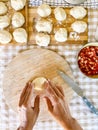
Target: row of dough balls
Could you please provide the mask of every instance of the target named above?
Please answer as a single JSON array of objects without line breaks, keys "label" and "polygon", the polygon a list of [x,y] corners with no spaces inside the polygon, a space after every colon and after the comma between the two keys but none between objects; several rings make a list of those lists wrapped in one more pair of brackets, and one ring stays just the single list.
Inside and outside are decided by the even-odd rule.
[{"label": "row of dough balls", "polygon": [[[14,30],[13,35],[14,40],[19,43],[26,43],[27,41],[27,31],[26,33],[25,29],[21,28],[18,28]],[[0,30],[0,43],[5,44],[9,44],[7,43],[11,42],[12,38],[12,36],[10,32],[6,30]]]},{"label": "row of dough balls", "polygon": [[[46,19],[42,19],[38,21],[37,22],[35,26],[36,29],[38,33],[35,38],[36,42],[36,44],[38,44],[40,46],[48,46],[50,42],[50,35],[49,35],[53,29],[53,25],[52,25],[51,21],[45,20]],[[68,38],[68,33],[66,29],[67,28],[61,28],[57,29],[57,30],[54,35],[55,40],[58,42],[64,42],[68,39],[67,36]],[[73,31],[79,33],[79,34],[85,32],[87,28],[87,23],[83,21],[74,21],[76,22],[72,23],[71,27]]]},{"label": "row of dough balls", "polygon": [[[11,4],[11,7],[15,10],[17,11],[23,9],[26,4],[26,0],[10,0]],[[4,2],[0,2],[0,15],[3,15],[7,13],[8,9],[5,3]]]},{"label": "row of dough balls", "polygon": [[[49,34],[45,33],[38,33],[35,38],[36,42],[37,45],[42,46],[48,46],[50,42],[51,39]],[[67,32],[66,28],[59,28],[57,32],[56,32],[54,36],[56,41],[61,42],[65,42],[67,39]]]},{"label": "row of dough balls", "polygon": [[[35,26],[35,27],[38,33],[39,32],[43,32],[51,34],[49,33],[51,33],[53,29],[53,25],[51,21],[43,19],[39,20],[38,20]],[[78,33],[82,33],[86,31],[87,27],[87,23],[83,21],[78,20],[78,21],[73,22],[71,25],[71,27],[73,30],[74,31]]]},{"label": "row of dough balls", "polygon": [[[83,19],[87,14],[87,12],[85,8],[81,6],[77,6],[70,9],[70,15],[74,17],[76,19]],[[50,6],[45,4],[40,5],[37,9],[37,13],[40,15],[38,16],[44,17],[48,17],[51,13],[52,11]],[[54,10],[54,15],[56,19],[56,20],[61,21],[66,20],[67,16],[67,15],[66,11],[62,8],[60,7],[56,7]]]},{"label": "row of dough balls", "polygon": [[22,13],[18,12],[15,12],[12,17],[12,19],[10,19],[8,15],[6,15],[0,16],[0,29],[3,29],[9,26],[11,22],[13,24],[11,25],[15,28],[17,28],[23,26],[24,22],[25,24],[25,19]]}]

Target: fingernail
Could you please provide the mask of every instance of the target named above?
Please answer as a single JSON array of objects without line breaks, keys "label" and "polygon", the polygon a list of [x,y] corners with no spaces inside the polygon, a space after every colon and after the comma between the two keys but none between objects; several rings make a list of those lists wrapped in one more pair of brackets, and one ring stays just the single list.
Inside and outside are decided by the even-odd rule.
[{"label": "fingernail", "polygon": [[46,89],[48,86],[48,81],[44,82],[44,88]]}]

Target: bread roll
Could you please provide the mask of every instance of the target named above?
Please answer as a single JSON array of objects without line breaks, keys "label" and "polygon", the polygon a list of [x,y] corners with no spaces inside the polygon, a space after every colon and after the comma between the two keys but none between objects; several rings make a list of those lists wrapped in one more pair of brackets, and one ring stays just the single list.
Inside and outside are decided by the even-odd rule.
[{"label": "bread roll", "polygon": [[0,28],[2,29],[8,27],[10,24],[10,18],[6,15],[2,16],[0,16]]},{"label": "bread roll", "polygon": [[67,16],[65,10],[63,8],[57,7],[54,9],[54,13],[56,20],[61,21],[65,20]]},{"label": "bread roll", "polygon": [[3,44],[7,44],[12,40],[12,36],[8,31],[4,30],[0,30],[0,43]]},{"label": "bread roll", "polygon": [[34,83],[34,89],[38,91],[43,91],[44,89],[44,83],[47,81],[46,78],[42,77],[37,77],[39,78],[35,78],[32,82],[33,85]]},{"label": "bread roll", "polygon": [[52,23],[50,21],[43,19],[38,21],[37,22],[35,27],[38,32],[44,32],[51,33],[52,29]]},{"label": "bread roll", "polygon": [[75,6],[77,7],[73,7],[70,11],[70,15],[71,15],[76,19],[82,19],[86,16],[87,12],[85,8],[81,6]]},{"label": "bread roll", "polygon": [[47,34],[42,33],[38,33],[35,38],[36,42],[37,45],[42,46],[48,46],[50,42],[50,36]]},{"label": "bread roll", "polygon": [[51,13],[51,7],[50,6],[46,4],[43,4],[39,6],[37,10],[37,13],[42,17],[46,17],[50,15]]},{"label": "bread roll", "polygon": [[26,43],[27,41],[27,33],[25,29],[22,28],[18,28],[14,30],[13,35],[14,38],[16,42],[22,43]]},{"label": "bread roll", "polygon": [[20,27],[25,23],[25,19],[22,13],[18,12],[14,13],[14,15],[12,17],[12,25],[15,27]]},{"label": "bread roll", "polygon": [[6,3],[0,2],[0,15],[3,15],[8,12],[6,11],[8,10],[6,5],[4,4]]},{"label": "bread roll", "polygon": [[16,10],[17,11],[23,9],[26,3],[26,0],[11,0],[11,4],[12,8]]},{"label": "bread roll", "polygon": [[78,33],[82,33],[86,31],[87,27],[87,23],[83,21],[76,21],[73,23],[72,24],[71,26],[73,30],[74,31]]},{"label": "bread roll", "polygon": [[55,36],[55,40],[59,42],[65,42],[67,39],[67,30],[64,28],[59,28],[56,32],[54,38]]}]

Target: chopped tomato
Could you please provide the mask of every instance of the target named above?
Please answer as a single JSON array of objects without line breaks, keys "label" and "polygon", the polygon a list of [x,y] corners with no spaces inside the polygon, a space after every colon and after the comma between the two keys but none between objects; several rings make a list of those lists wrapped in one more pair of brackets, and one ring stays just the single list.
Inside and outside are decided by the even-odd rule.
[{"label": "chopped tomato", "polygon": [[84,74],[89,76],[96,75],[98,74],[98,47],[96,46],[87,46],[89,47],[85,47],[82,49],[81,50],[79,53],[78,58],[78,63],[79,67]]}]

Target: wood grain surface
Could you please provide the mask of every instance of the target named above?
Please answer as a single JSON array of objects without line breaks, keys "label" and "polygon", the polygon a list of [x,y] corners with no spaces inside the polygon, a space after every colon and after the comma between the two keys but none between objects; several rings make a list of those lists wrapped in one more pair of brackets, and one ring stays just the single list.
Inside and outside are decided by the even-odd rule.
[{"label": "wood grain surface", "polygon": [[[52,7],[52,12],[50,16],[44,19],[46,19],[52,21],[53,25],[53,29],[51,33],[50,34],[51,40],[50,45],[66,45],[66,43],[71,44],[83,44],[87,43],[88,39],[88,27],[87,29],[84,33],[78,34],[77,32],[77,36],[79,36],[79,39],[74,38],[70,38],[70,32],[74,32],[71,27],[71,24],[77,20],[71,16],[70,13],[69,14],[71,8],[70,7],[68,8],[64,8],[65,12],[66,10],[67,15],[67,19],[62,22],[58,22],[55,18],[54,15],[53,11],[54,13],[54,8],[56,7]],[[29,14],[29,19],[28,23],[29,27],[29,40],[28,44],[30,45],[34,44],[33,45],[35,44],[36,45],[35,37],[38,32],[37,32],[35,28],[36,22],[40,19],[41,19],[39,15],[37,13],[37,7],[29,7],[29,12],[28,16]],[[55,31],[59,28],[61,28],[59,27],[66,28],[68,31],[68,40],[65,42],[57,42],[54,37]],[[81,21],[85,21],[88,25],[88,11],[86,8],[87,12],[87,15],[82,19],[81,20]]]},{"label": "wood grain surface", "polygon": [[[54,52],[46,49],[42,49],[38,48],[40,49],[33,49],[27,50],[18,54],[8,65],[6,68],[4,73],[3,86],[4,95],[7,103],[14,111],[17,111],[20,94],[21,94],[22,90],[28,81],[40,76],[42,76],[48,79],[49,79],[56,84],[60,85],[64,90],[66,98],[68,101],[69,102],[72,97],[73,93],[72,89],[66,84],[58,74],[57,71],[59,69],[65,72],[71,77],[73,78],[71,70],[68,64],[65,59],[64,59],[60,56]],[[47,111],[47,108],[44,101],[41,98],[41,104],[40,108],[41,108],[38,121],[40,121],[53,120]],[[32,95],[32,103],[33,105],[33,101],[34,95]]]},{"label": "wood grain surface", "polygon": [[[13,32],[16,28],[13,27],[11,21],[12,17],[15,12],[19,12],[22,13],[25,18],[25,22],[22,27],[21,25],[21,28],[24,28],[27,32],[28,34],[28,0],[26,2],[26,3],[25,7],[22,9],[18,11],[14,10],[11,6],[11,5],[10,1],[5,1],[5,3],[8,9],[8,11],[6,15],[8,15],[8,16],[10,19],[10,25],[6,28],[4,29],[7,30],[11,33],[12,37],[13,35],[12,36]],[[27,45],[27,43],[17,43],[14,39],[13,37],[12,40],[10,43],[6,44],[4,44],[0,43],[0,45],[4,46],[11,45]]]}]

